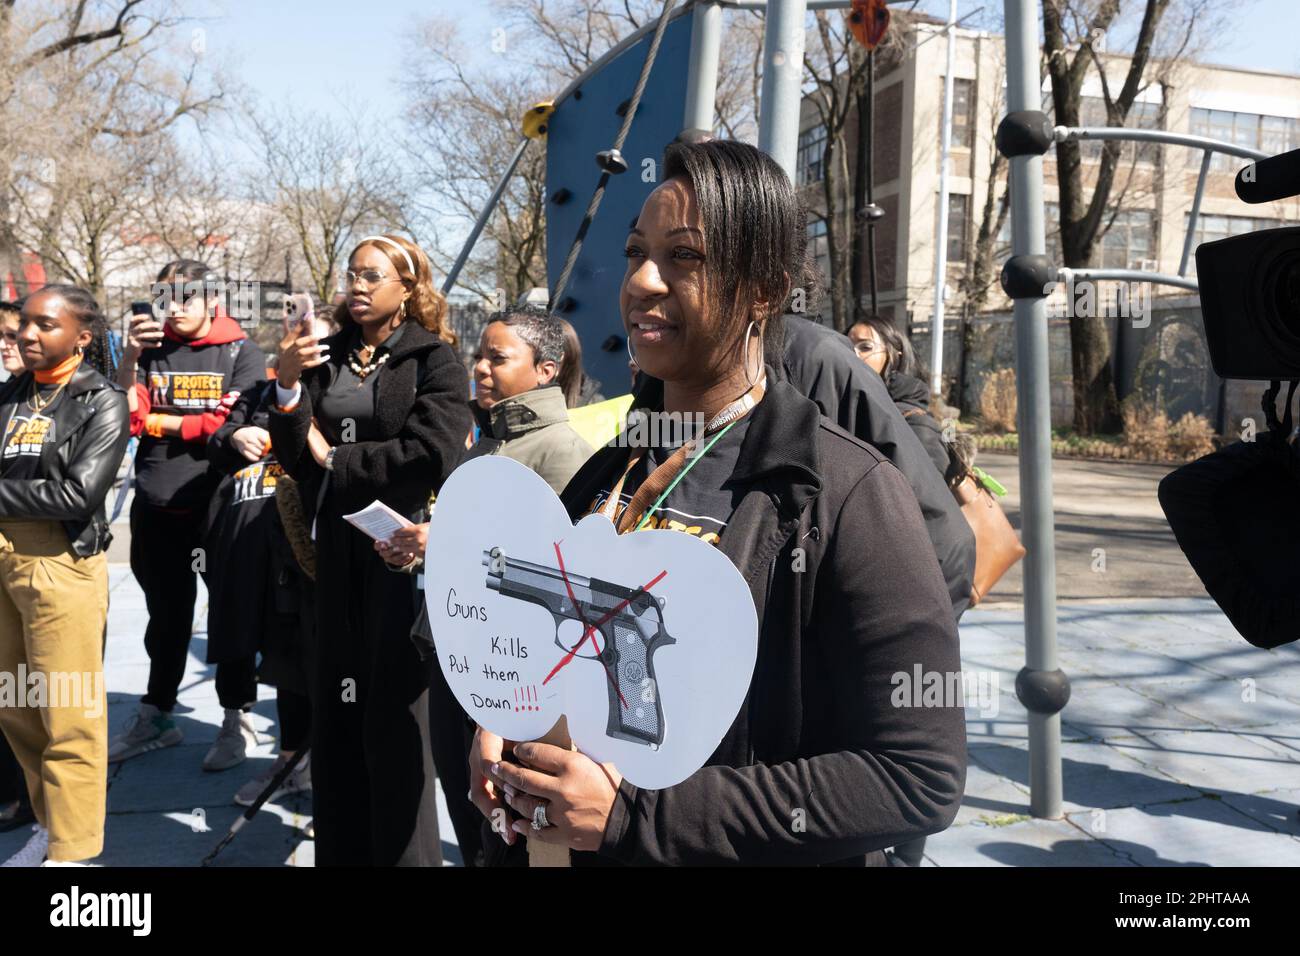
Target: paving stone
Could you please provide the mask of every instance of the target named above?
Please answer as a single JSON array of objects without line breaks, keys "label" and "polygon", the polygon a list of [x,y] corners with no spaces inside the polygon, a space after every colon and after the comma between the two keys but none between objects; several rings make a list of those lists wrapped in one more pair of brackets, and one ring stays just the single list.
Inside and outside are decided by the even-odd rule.
[{"label": "paving stone", "polygon": [[1221,731],[1163,731],[1145,735],[1139,740],[1110,742],[1110,748],[1164,774],[1168,777],[1207,793],[1249,793],[1280,788],[1300,788],[1300,761],[1289,757],[1248,737]]},{"label": "paving stone", "polygon": [[1132,866],[1132,862],[1121,857],[1105,844],[1092,838],[1064,820],[1031,819],[999,826],[972,824],[951,827],[927,840],[926,856],[939,866]]},{"label": "paving stone", "polygon": [[[1121,856],[1143,866],[1300,866],[1300,840],[1277,833],[1218,799],[1203,798],[1198,800],[1108,811],[1105,816],[1104,830],[1090,832]],[[1089,814],[1069,814],[1068,818],[1077,825],[1086,826],[1092,821]]]}]

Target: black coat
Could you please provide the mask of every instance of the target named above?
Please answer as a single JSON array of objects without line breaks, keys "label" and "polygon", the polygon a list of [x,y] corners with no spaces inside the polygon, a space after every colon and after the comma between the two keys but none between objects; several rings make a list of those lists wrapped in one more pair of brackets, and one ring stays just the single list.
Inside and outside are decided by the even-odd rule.
[{"label": "black coat", "polygon": [[975,565],[975,538],[944,480],[942,472],[901,413],[881,378],[856,356],[847,337],[805,318],[789,317],[785,321],[784,373],[788,381],[802,394],[812,399],[827,418],[878,450],[896,466],[911,486],[924,518],[926,528],[945,580],[954,613],[958,618],[969,605]]},{"label": "black coat", "polygon": [[930,396],[928,384],[917,377],[899,372],[889,374],[887,385],[888,392],[911,429],[941,475],[947,475],[951,463],[947,445],[943,440],[941,424],[929,411]]},{"label": "black coat", "polygon": [[[629,864],[800,863],[883,864],[883,848],[945,829],[955,816],[964,789],[966,753],[962,700],[952,706],[899,707],[890,702],[896,673],[960,673],[958,636],[947,592],[912,489],[885,456],[822,417],[817,406],[784,383],[776,383],[755,409],[728,485],[745,491],[718,545],[749,583],[760,623],[758,655],[749,693],[733,725],[705,767],[679,785],[650,792],[622,782],[599,852],[602,858]],[[626,463],[628,451],[609,445],[595,454],[567,486],[562,498],[572,519],[585,514],[598,491],[607,488]],[[660,408],[662,384],[648,379],[635,404]],[[804,548],[802,571],[792,551]],[[591,855],[574,853],[576,864]]]},{"label": "black coat", "polygon": [[[61,520],[74,552],[83,558],[106,550],[112,538],[103,508],[129,440],[129,409],[125,392],[83,361],[66,387],[64,397],[51,411],[56,439],[42,447],[40,461],[43,478],[31,480],[0,480],[0,518]],[[32,374],[28,371],[0,386],[0,406],[19,396],[26,396],[31,388]]]},{"label": "black coat", "polygon": [[[405,516],[420,512],[463,456],[471,425],[466,372],[453,348],[415,322],[409,322],[376,381],[376,425],[381,439],[336,445],[330,491],[343,514],[359,510],[378,499]],[[306,442],[314,407],[346,359],[353,332],[347,329],[322,341],[330,345],[330,360],[302,375],[302,398],[288,414],[272,408],[268,425],[276,455],[288,474],[298,482],[307,521],[314,519],[324,470],[315,463]]]},{"label": "black coat", "polygon": [[[206,584],[209,593],[207,663],[240,660],[262,652],[259,680],[306,694],[303,630],[309,625],[302,610],[310,607],[311,584],[299,569],[282,526],[274,491],[279,465],[272,451],[256,463],[249,462],[231,443],[235,432],[247,426],[266,428],[275,399],[274,382],[262,382],[239,395],[224,423],[207,442],[208,459],[223,476],[213,496],[207,523],[206,545],[209,556]],[[251,472],[256,465],[261,475],[240,493],[237,474]]]}]

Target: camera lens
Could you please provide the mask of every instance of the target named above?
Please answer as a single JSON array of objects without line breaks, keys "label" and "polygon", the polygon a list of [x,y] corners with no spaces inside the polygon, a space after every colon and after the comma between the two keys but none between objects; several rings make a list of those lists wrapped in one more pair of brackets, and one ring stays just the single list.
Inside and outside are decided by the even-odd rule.
[{"label": "camera lens", "polygon": [[1274,289],[1274,305],[1284,325],[1294,331],[1300,332],[1300,250],[1292,250],[1278,265]]}]

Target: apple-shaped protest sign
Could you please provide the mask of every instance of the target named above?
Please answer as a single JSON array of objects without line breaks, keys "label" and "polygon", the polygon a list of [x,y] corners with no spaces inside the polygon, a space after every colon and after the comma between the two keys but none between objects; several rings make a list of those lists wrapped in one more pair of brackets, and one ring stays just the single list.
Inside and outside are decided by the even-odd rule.
[{"label": "apple-shaped protest sign", "polygon": [[501,456],[483,456],[457,467],[441,489],[430,524],[425,561],[425,597],[440,666],[457,700],[476,723],[509,740],[542,738],[564,714],[574,746],[598,762],[612,762],[633,785],[656,790],[679,783],[701,767],[730,727],[746,695],[756,658],[757,616],[749,588],[728,558],[707,542],[674,530],[651,530],[618,536],[607,517],[592,514],[573,524],[552,488],[527,467]]}]

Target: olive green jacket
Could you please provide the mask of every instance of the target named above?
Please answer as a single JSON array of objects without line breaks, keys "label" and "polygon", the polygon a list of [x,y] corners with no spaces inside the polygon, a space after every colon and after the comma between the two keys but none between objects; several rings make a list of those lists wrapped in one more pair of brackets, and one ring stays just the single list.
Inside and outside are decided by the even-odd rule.
[{"label": "olive green jacket", "polygon": [[567,409],[562,391],[558,386],[543,386],[501,401],[485,411],[472,401],[471,408],[481,429],[480,440],[467,452],[465,460],[485,455],[501,455],[514,459],[537,473],[559,495],[569,480],[595,451],[569,423]]}]

